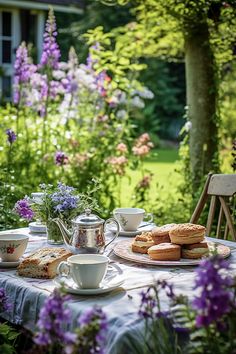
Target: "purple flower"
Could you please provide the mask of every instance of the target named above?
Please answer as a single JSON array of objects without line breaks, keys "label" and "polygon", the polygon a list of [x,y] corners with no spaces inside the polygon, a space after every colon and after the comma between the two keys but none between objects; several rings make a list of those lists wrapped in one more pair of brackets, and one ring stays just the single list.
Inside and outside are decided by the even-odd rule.
[{"label": "purple flower", "polygon": [[13,130],[9,129],[7,129],[6,132],[7,137],[7,141],[8,141],[11,146],[13,143],[17,138],[17,136]]},{"label": "purple flower", "polygon": [[159,313],[157,301],[155,297],[151,293],[151,291],[152,287],[150,287],[145,291],[143,291],[140,293],[141,299],[140,307],[138,312],[140,317],[146,318],[150,318],[154,319],[156,316],[157,318]]},{"label": "purple flower", "polygon": [[78,204],[79,198],[78,196],[74,195],[75,189],[72,187],[67,186],[61,183],[58,183],[57,191],[50,195],[50,199],[51,199],[54,205],[54,210],[58,212],[62,213],[69,210],[77,208]]},{"label": "purple flower", "polygon": [[229,291],[230,286],[234,283],[232,277],[228,276],[227,273],[230,268],[229,262],[216,255],[209,259],[202,261],[200,265],[196,271],[197,275],[194,288],[200,291],[200,295],[195,297],[192,304],[194,309],[197,310],[196,323],[197,327],[208,326],[214,321],[218,322],[224,315],[230,312],[230,305],[232,298],[232,292]]},{"label": "purple flower", "polygon": [[7,311],[11,309],[13,304],[9,303],[8,298],[6,295],[5,289],[4,288],[0,288],[0,313],[4,313],[2,312]]},{"label": "purple flower", "polygon": [[176,299],[176,295],[174,293],[173,288],[173,284],[170,284],[168,283],[164,280],[159,281],[158,279],[157,284],[160,288],[160,289],[164,289],[166,294],[169,299],[174,300]]},{"label": "purple flower", "polygon": [[16,52],[16,58],[14,66],[15,71],[14,76],[14,90],[13,96],[14,103],[18,104],[21,98],[20,85],[28,82],[32,74],[36,69],[35,65],[29,63],[28,52],[25,43],[23,42],[19,47]]},{"label": "purple flower", "polygon": [[39,318],[37,324],[38,330],[36,333],[34,340],[36,344],[43,346],[48,346],[56,344],[60,346],[64,345],[68,345],[72,343],[73,337],[69,332],[65,331],[64,326],[69,323],[71,318],[71,314],[69,310],[65,308],[65,302],[71,297],[62,295],[58,289],[55,289],[54,291],[46,301],[40,311]]},{"label": "purple flower", "polygon": [[100,45],[97,41],[94,45],[89,48],[89,54],[86,61],[86,66],[88,70],[92,70],[95,63],[96,65],[97,61],[97,60],[93,58],[92,52],[94,51],[97,52],[95,51],[100,51]]},{"label": "purple flower", "polygon": [[68,164],[69,160],[65,153],[61,151],[57,151],[55,154],[55,159],[54,157],[56,165],[61,166]]},{"label": "purple flower", "polygon": [[45,33],[44,34],[44,38],[43,51],[40,63],[40,67],[47,66],[52,69],[58,69],[58,64],[60,56],[60,52],[59,47],[56,41],[56,37],[57,35],[55,18],[54,13],[52,9],[50,9],[48,19],[46,23]]},{"label": "purple flower", "polygon": [[30,206],[29,200],[26,198],[23,199],[18,201],[15,205],[14,209],[17,214],[21,217],[28,220],[32,220],[34,216],[34,213]]},{"label": "purple flower", "polygon": [[104,347],[106,340],[106,331],[108,327],[107,318],[105,314],[102,309],[95,305],[94,307],[84,312],[79,318],[78,323],[79,327],[77,330],[77,337],[76,341],[74,345],[73,352],[71,345],[67,346],[65,351],[68,353],[72,352],[98,354],[105,354]]}]

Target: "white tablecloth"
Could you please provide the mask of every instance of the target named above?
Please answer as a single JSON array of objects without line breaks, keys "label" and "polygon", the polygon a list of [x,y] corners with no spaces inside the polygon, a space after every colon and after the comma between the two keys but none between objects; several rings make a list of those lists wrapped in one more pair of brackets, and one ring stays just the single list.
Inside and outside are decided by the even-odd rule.
[{"label": "white tablecloth", "polygon": [[[140,323],[137,313],[140,302],[140,294],[141,290],[149,286],[157,279],[164,279],[174,284],[177,293],[187,294],[190,298],[193,294],[194,267],[189,266],[185,267],[149,266],[130,262],[111,254],[110,259],[116,262],[122,270],[125,280],[122,286],[111,292],[106,294],[88,296],[73,295],[71,300],[68,304],[72,311],[73,317],[71,327],[75,326],[80,313],[86,309],[96,304],[102,307],[108,317],[109,323],[107,335],[107,341],[106,354],[118,354],[126,352],[124,348],[128,348],[125,342],[127,332],[133,332]],[[16,269],[6,269],[0,268],[0,286],[6,289],[7,294],[14,305],[9,312],[4,314],[4,318],[15,324],[19,324],[32,331],[34,331],[40,309],[46,297],[49,296],[55,287],[53,281],[18,277]],[[9,232],[17,232],[29,234],[30,238],[26,252],[24,256],[36,249],[48,246],[45,236],[33,235],[30,234],[28,228],[23,229],[13,230]],[[236,243],[221,240],[221,242],[231,248],[231,254],[230,259],[232,263],[232,272],[236,274]],[[165,308],[167,300],[163,297],[162,301]],[[121,240],[126,238],[118,237]]]}]

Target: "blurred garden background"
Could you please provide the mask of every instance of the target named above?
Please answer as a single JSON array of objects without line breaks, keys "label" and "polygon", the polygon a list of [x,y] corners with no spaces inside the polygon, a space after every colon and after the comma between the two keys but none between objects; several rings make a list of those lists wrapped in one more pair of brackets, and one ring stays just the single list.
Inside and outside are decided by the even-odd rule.
[{"label": "blurred garden background", "polygon": [[[0,114],[0,229],[13,228],[24,224],[13,212],[16,201],[39,190],[39,183],[56,184],[60,181],[75,187],[81,193],[93,187],[94,180],[100,184],[95,196],[99,202],[101,216],[107,217],[116,206],[137,206],[154,213],[156,224],[188,221],[198,198],[208,172],[235,173],[236,166],[236,2],[216,0],[148,0],[144,1],[106,0],[102,1],[85,0],[81,1],[58,1],[65,6],[73,5],[81,10],[74,13],[56,11],[56,1],[41,1],[52,5],[49,12],[45,13],[44,32],[40,57],[33,35],[28,35],[16,50],[12,46],[12,58],[14,70],[10,87],[2,86]],[[2,54],[9,29],[9,19],[6,15],[12,9],[2,7],[1,11],[2,27]],[[2,64],[1,76],[4,83],[5,68]],[[30,23],[26,29],[30,33]]]}]

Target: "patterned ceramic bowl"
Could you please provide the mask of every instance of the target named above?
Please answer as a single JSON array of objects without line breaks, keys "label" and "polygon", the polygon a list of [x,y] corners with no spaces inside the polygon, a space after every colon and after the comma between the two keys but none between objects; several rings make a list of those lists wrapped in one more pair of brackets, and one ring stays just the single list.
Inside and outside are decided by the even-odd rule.
[{"label": "patterned ceramic bowl", "polygon": [[7,233],[3,233],[1,234],[0,235],[0,257],[3,262],[14,262],[19,260],[19,259],[23,254],[27,246],[29,237],[27,235],[21,234]]}]

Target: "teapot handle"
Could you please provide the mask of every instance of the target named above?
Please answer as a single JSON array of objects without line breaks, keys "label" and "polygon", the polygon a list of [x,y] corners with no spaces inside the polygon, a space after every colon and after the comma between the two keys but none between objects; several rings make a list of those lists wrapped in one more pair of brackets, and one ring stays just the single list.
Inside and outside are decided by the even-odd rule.
[{"label": "teapot handle", "polygon": [[119,234],[120,230],[120,226],[118,222],[113,218],[110,218],[106,220],[104,226],[104,233],[106,228],[106,227],[108,223],[112,222],[116,224],[117,228],[117,230],[114,236],[109,242],[105,244],[104,250],[105,250],[107,246],[113,242],[117,237]]}]

